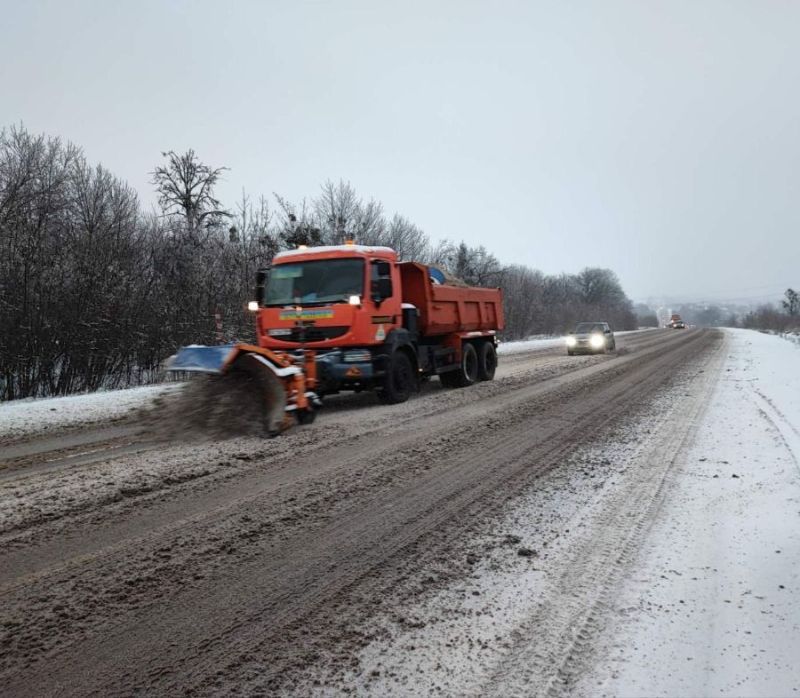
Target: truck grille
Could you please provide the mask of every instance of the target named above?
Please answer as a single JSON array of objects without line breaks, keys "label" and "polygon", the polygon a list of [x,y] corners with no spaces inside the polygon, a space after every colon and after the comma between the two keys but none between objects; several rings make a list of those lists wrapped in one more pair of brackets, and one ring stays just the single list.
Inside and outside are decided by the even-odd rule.
[{"label": "truck grille", "polygon": [[284,341],[299,342],[309,342],[322,341],[339,337],[345,334],[350,329],[346,326],[331,326],[325,327],[308,326],[304,327],[292,327],[290,335],[277,338]]}]

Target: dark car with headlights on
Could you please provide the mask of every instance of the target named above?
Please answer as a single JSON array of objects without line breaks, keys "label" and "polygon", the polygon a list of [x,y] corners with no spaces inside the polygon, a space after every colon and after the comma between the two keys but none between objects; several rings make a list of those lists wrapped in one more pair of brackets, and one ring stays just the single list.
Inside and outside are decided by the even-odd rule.
[{"label": "dark car with headlights on", "polygon": [[607,322],[579,322],[573,332],[566,337],[567,354],[571,356],[577,353],[604,353],[615,350],[616,346],[614,334]]}]

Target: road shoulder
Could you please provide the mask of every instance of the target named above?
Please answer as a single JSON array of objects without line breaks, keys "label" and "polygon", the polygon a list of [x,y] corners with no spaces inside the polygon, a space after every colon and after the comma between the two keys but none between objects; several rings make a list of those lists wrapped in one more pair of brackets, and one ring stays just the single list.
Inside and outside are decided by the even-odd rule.
[{"label": "road shoulder", "polygon": [[594,666],[573,688],[574,695],[655,696],[697,695],[772,696],[797,695],[800,688],[800,575],[800,442],[797,397],[800,393],[800,353],[786,341],[752,332],[732,332],[723,372],[694,440],[671,477],[670,495],[628,577],[612,605],[613,622],[600,638]]}]

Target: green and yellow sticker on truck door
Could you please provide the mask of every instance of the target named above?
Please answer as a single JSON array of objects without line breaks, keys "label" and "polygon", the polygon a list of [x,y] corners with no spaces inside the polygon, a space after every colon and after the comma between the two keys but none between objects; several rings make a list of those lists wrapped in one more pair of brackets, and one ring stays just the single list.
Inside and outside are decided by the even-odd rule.
[{"label": "green and yellow sticker on truck door", "polygon": [[290,309],[282,310],[279,315],[279,320],[309,320],[330,319],[334,317],[333,308],[304,308],[302,309]]}]

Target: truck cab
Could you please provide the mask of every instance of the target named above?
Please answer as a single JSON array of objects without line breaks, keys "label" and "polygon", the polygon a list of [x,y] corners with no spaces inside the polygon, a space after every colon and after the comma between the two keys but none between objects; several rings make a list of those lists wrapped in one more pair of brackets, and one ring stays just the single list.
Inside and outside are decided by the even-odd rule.
[{"label": "truck cab", "polygon": [[389,248],[345,245],[295,250],[281,253],[276,256],[270,273],[260,275],[257,291],[259,303],[257,330],[260,344],[268,348],[288,350],[304,347],[318,349],[379,344],[385,341],[386,335],[401,324],[401,299],[394,289],[399,288],[396,253]]}]

